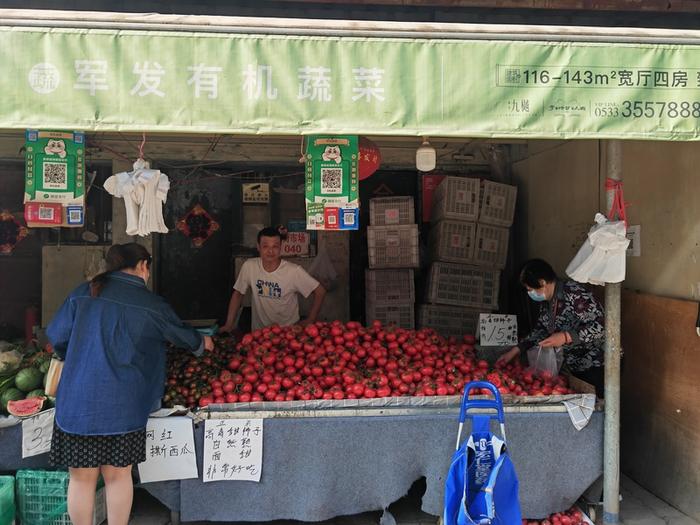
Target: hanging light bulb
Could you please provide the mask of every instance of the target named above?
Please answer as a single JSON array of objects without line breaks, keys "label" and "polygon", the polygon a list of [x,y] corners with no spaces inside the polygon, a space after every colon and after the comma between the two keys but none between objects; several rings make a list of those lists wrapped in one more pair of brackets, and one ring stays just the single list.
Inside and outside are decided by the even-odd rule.
[{"label": "hanging light bulb", "polygon": [[421,145],[416,152],[416,167],[419,171],[426,172],[434,170],[436,166],[436,152],[435,148],[431,146],[428,140],[428,137],[424,137]]}]

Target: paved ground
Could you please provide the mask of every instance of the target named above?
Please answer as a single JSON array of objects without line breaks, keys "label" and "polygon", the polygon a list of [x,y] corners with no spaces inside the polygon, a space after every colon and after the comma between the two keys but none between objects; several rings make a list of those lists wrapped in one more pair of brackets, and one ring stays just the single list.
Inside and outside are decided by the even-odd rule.
[{"label": "paved ground", "polygon": [[[621,517],[623,525],[700,525],[699,523],[646,491],[628,478],[623,477],[621,487],[622,498],[621,507]],[[167,525],[170,521],[170,514],[167,508],[143,490],[136,490],[132,519],[129,525]],[[409,496],[390,506],[390,510],[395,518],[397,525],[436,525],[436,518],[419,510],[419,499],[415,496]],[[340,517],[313,525],[379,525],[381,512],[370,512],[357,515]],[[304,522],[280,521],[258,525],[302,525]],[[204,525],[200,523],[190,523],[186,525]],[[383,523],[380,525],[394,525],[391,523]]]},{"label": "paved ground", "polygon": [[622,490],[621,515],[624,525],[698,525],[698,522],[654,496],[629,479],[623,478]]}]

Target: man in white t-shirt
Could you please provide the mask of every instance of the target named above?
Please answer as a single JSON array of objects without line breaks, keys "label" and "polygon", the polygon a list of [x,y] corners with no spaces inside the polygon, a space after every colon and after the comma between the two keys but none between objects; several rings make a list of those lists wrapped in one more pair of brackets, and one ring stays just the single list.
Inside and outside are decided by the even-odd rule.
[{"label": "man in white t-shirt", "polygon": [[284,326],[298,323],[300,319],[297,292],[307,297],[313,293],[314,297],[312,306],[307,317],[301,324],[315,323],[326,292],[324,288],[300,266],[281,259],[281,234],[276,228],[265,228],[259,232],[257,246],[260,257],[247,260],[243,265],[234,286],[234,290],[230,302],[226,322],[220,331],[229,332],[233,330],[236,319],[243,297],[248,290],[252,289],[252,330],[275,324]]}]

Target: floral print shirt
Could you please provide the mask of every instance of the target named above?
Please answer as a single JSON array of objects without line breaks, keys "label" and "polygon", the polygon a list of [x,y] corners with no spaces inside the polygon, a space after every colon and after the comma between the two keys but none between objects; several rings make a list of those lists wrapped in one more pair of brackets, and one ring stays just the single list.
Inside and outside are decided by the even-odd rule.
[{"label": "floral print shirt", "polygon": [[580,284],[573,281],[557,281],[553,298],[551,301],[541,303],[537,324],[530,334],[521,341],[518,345],[524,353],[555,332],[569,332],[573,343],[563,346],[564,360],[572,372],[581,372],[590,368],[603,366],[605,337],[604,312],[598,300]]}]

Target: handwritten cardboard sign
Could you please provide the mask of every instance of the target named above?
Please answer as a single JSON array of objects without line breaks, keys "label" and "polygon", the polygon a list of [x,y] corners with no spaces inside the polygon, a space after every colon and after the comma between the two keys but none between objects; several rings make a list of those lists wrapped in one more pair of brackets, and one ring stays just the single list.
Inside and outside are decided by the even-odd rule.
[{"label": "handwritten cardboard sign", "polygon": [[204,446],[204,463],[203,482],[208,482],[224,480],[242,480],[259,482],[261,477],[263,450],[263,419],[212,419],[205,422]]},{"label": "handwritten cardboard sign", "polygon": [[480,314],[479,320],[480,342],[480,346],[512,346],[518,343],[517,335],[518,331],[517,326],[517,316],[513,315],[493,314]]},{"label": "handwritten cardboard sign", "polygon": [[192,420],[187,417],[163,417],[161,418],[149,418],[146,429],[146,461],[138,465],[140,478],[142,483],[160,481],[196,478],[198,476],[196,460]]},{"label": "handwritten cardboard sign", "polygon": [[22,421],[22,458],[30,457],[49,452],[50,450],[53,431],[55,409],[50,409]]}]

